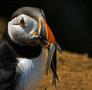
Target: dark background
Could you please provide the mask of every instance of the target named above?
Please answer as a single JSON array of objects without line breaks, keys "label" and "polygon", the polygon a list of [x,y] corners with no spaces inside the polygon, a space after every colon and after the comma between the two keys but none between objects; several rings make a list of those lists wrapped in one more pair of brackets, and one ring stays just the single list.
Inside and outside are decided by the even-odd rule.
[{"label": "dark background", "polygon": [[44,10],[48,23],[52,29],[55,36],[58,42],[61,46],[63,50],[66,50],[74,52],[83,53],[88,53],[90,57],[91,55],[92,57],[92,1],[90,0],[6,0],[2,0],[4,1],[0,3],[0,15],[3,16],[9,20],[10,17],[15,10],[23,6],[32,6],[42,8]]}]

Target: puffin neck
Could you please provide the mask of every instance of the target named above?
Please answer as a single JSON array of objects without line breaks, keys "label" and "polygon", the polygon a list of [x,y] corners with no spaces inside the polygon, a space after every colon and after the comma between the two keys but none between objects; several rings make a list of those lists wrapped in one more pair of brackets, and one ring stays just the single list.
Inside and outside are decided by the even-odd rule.
[{"label": "puffin neck", "polygon": [[41,54],[42,50],[42,47],[40,45],[34,46],[28,46],[26,45],[24,46],[14,43],[9,37],[7,38],[10,45],[12,46],[18,57],[29,58],[33,58],[37,57]]}]

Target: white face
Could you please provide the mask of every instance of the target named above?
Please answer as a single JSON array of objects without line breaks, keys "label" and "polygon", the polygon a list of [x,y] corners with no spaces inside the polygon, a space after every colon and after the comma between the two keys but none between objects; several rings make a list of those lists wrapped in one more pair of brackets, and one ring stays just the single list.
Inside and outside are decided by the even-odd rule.
[{"label": "white face", "polygon": [[16,17],[10,21],[9,20],[8,27],[8,33],[11,39],[16,43],[21,45],[25,45],[28,44],[28,45],[33,42],[31,38],[32,38],[32,33],[36,31],[37,33],[38,26],[38,22],[34,19],[33,18],[28,16],[24,14],[22,14]]}]

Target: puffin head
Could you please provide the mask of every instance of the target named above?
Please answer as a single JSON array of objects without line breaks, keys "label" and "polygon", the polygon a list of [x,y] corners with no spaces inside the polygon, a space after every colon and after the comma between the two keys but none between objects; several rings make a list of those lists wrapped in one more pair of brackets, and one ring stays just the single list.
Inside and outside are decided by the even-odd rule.
[{"label": "puffin head", "polygon": [[40,37],[36,34],[38,34],[38,30],[40,26],[42,30],[44,27],[45,26],[39,25],[39,18],[41,17],[45,20],[43,11],[42,10],[38,8],[23,7],[21,8],[16,11],[15,12],[12,16],[11,20],[8,22],[8,33],[13,42],[17,43],[15,44],[23,45],[27,45],[31,46],[34,45],[32,46],[39,44],[39,39]]}]

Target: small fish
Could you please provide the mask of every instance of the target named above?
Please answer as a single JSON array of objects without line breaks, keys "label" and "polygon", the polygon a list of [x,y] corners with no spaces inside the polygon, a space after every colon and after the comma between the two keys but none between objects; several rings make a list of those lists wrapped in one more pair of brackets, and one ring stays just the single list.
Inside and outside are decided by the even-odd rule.
[{"label": "small fish", "polygon": [[[48,23],[43,20],[43,18],[41,18],[39,19],[39,22],[40,23],[39,26],[38,26],[39,28],[38,28],[38,33],[36,32],[33,33],[34,39],[37,39],[40,40],[40,45],[48,49],[48,59],[47,59],[47,64],[46,64],[46,76],[48,74],[48,71],[52,61],[53,62],[53,55],[54,55],[55,50],[58,50],[59,52],[61,52],[61,47],[57,44],[56,40],[48,24],[47,24]],[[56,71],[55,70],[54,67],[51,68],[55,78],[58,80],[59,83],[59,80]],[[41,31],[41,28],[43,24],[45,26],[44,32]],[[46,33],[43,35],[43,33]],[[45,35],[45,36],[44,35]]]}]

